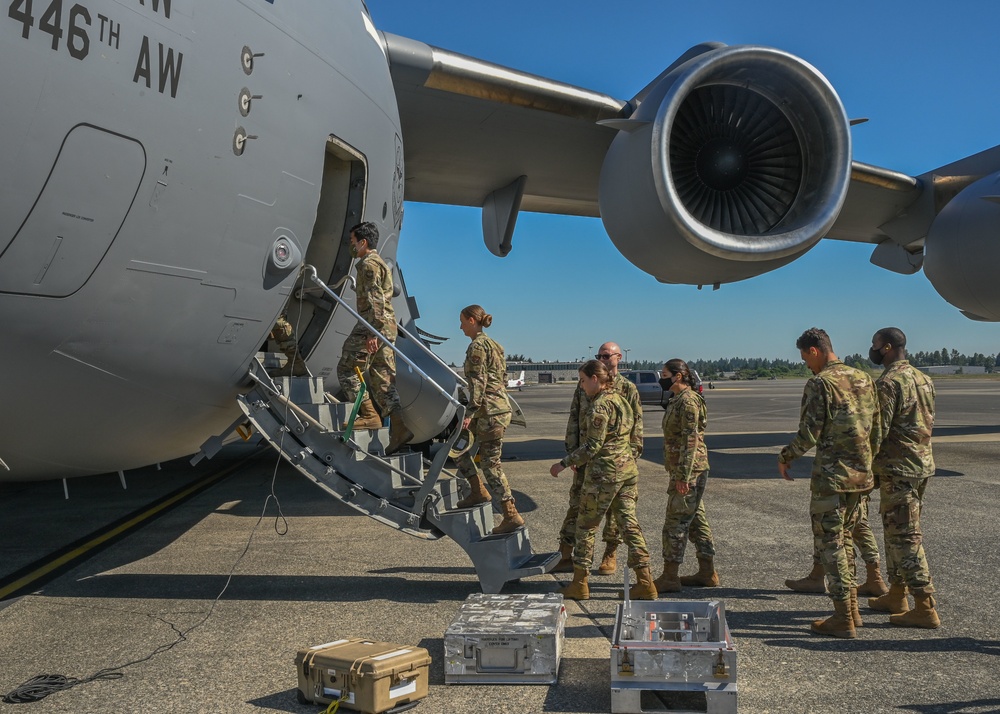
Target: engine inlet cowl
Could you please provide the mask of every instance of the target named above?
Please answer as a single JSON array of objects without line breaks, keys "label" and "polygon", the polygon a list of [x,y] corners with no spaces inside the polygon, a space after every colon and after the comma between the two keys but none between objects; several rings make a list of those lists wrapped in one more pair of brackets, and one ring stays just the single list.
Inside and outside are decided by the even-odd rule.
[{"label": "engine inlet cowl", "polygon": [[779,50],[754,46],[710,48],[670,71],[643,97],[628,129],[619,132],[605,159],[600,182],[600,209],[606,229],[620,251],[634,264],[665,282],[708,284],[744,279],[784,265],[807,251],[831,228],[843,204],[850,181],[850,138],[847,117],[834,89],[817,70],[799,58]]}]

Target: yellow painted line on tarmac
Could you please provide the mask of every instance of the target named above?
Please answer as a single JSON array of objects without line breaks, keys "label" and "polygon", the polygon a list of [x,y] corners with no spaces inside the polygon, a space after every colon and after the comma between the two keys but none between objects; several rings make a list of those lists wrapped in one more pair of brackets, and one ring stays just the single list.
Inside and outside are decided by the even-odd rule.
[{"label": "yellow painted line on tarmac", "polygon": [[22,589],[55,570],[80,557],[109,540],[139,525],[197,491],[230,474],[250,459],[244,460],[218,472],[209,475],[179,492],[114,528],[100,534],[74,549],[44,564],[10,584],[0,589],[0,600]]}]

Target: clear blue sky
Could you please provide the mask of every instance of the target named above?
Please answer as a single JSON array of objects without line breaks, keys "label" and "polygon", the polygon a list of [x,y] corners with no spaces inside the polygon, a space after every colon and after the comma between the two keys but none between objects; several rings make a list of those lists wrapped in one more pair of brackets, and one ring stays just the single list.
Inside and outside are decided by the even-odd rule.
[{"label": "clear blue sky", "polygon": [[[509,257],[497,259],[483,246],[479,209],[407,203],[398,257],[410,293],[419,301],[422,329],[452,338],[437,350],[446,359],[460,361],[468,342],[458,329],[458,311],[469,303],[481,303],[496,319],[490,332],[510,353],[523,353],[537,360],[572,360],[591,353],[602,340],[613,339],[629,350],[632,359],[705,358],[750,356],[798,359],[793,340],[813,324],[827,329],[839,354],[866,352],[875,329],[894,324],[907,333],[911,350],[957,349],[967,354],[1000,352],[1000,324],[970,322],[938,295],[923,275],[901,276],[871,266],[869,246],[825,240],[799,260],[779,270],[714,291],[661,284],[626,261],[613,246],[599,219],[521,213]],[[797,54],[821,70],[836,88],[850,117],[868,117],[870,122],[853,128],[854,159],[916,175],[1000,143],[1000,93],[996,88],[996,33],[1000,25],[1000,2],[985,1],[945,3],[922,0],[903,2],[714,2],[550,0],[487,2],[460,0],[366,0],[377,28],[628,100],[691,45],[706,41],[769,45]]]}]

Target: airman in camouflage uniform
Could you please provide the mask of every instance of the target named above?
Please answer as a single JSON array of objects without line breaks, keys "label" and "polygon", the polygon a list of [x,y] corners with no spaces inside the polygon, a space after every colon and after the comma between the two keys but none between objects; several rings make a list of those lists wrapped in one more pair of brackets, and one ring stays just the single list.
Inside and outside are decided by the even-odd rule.
[{"label": "airman in camouflage uniform", "polygon": [[[669,480],[667,490],[668,496],[662,533],[664,572],[655,582],[658,592],[679,592],[682,585],[716,586],[720,583],[714,567],[715,546],[703,502],[709,471],[708,455],[704,435],[707,424],[707,408],[703,397],[691,387],[694,381],[691,371],[683,360],[674,359],[667,362],[661,371],[661,386],[675,394],[668,403],[662,423],[664,442],[664,465]],[[680,578],[678,572],[689,537],[696,548],[699,570],[697,575]]]},{"label": "airman in camouflage uniform", "polygon": [[[873,472],[880,485],[881,507],[886,545],[888,574],[890,579],[889,594],[868,601],[871,608],[892,613],[890,622],[897,625],[936,628],[941,624],[932,595],[935,591],[922,543],[922,536],[919,519],[927,481],[935,472],[931,441],[935,412],[935,389],[930,378],[912,366],[906,358],[906,336],[897,328],[884,328],[873,336],[870,358],[877,364],[884,364],[885,369],[876,381],[879,403],[876,419],[879,424],[882,438],[873,461]],[[914,597],[916,607],[910,612],[906,596],[907,588]]]},{"label": "airman in camouflage uniform", "polygon": [[862,624],[856,603],[856,581],[853,569],[853,540],[851,534],[857,522],[862,493],[872,490],[874,484],[871,469],[873,445],[879,442],[877,426],[873,421],[876,405],[874,385],[868,375],[841,362],[834,353],[827,332],[811,327],[795,342],[803,359],[815,376],[807,381],[803,395],[799,429],[793,441],[781,450],[778,460],[779,475],[790,481],[789,464],[815,446],[816,450],[811,477],[811,513],[815,548],[819,551],[836,611],[832,617],[814,622],[813,631],[840,637],[855,638],[855,627]]},{"label": "airman in camouflage uniform", "polygon": [[[621,349],[615,342],[601,344],[597,357],[605,363],[613,377],[611,389],[625,400],[633,410],[634,424],[629,438],[633,449],[633,455],[636,460],[641,457],[643,445],[643,431],[642,408],[637,389],[634,383],[618,372],[618,365],[621,358]],[[572,553],[575,537],[577,516],[586,467],[576,467],[570,489],[568,509],[559,534],[561,559],[552,572],[569,572],[573,570]],[[564,443],[567,455],[578,449],[585,436],[585,416],[592,402],[578,384],[571,404]],[[596,574],[606,575],[616,572],[616,551],[622,540],[619,527],[610,513],[606,518],[602,538],[605,543],[605,552]]]},{"label": "airman in camouflage uniform", "polygon": [[[359,258],[355,266],[357,277],[356,289],[358,314],[381,334],[385,341],[378,338],[361,322],[356,325],[345,341],[337,372],[339,382],[347,400],[355,401],[362,385],[353,369],[368,370],[369,393],[373,395],[382,413],[390,417],[390,442],[384,453],[392,454],[412,439],[413,435],[403,423],[401,406],[395,383],[396,377],[395,354],[387,342],[395,344],[397,329],[392,301],[393,289],[392,271],[377,253],[378,229],[374,223],[366,222],[352,228],[350,234],[352,254]],[[374,411],[368,412],[368,403],[366,399],[359,414],[365,420],[374,415]]]},{"label": "airman in camouflage uniform", "polygon": [[576,449],[550,468],[551,475],[556,476],[568,467],[586,466],[578,513],[575,544],[573,554],[574,582],[562,591],[565,597],[576,599],[589,599],[588,573],[593,561],[594,542],[601,520],[610,512],[619,524],[628,552],[628,566],[635,570],[637,583],[629,592],[631,599],[654,599],[656,594],[649,571],[649,553],[636,514],[638,472],[631,437],[634,426],[633,409],[611,387],[611,377],[607,367],[597,360],[590,360],[580,370],[581,384],[592,402],[584,418],[584,436]]},{"label": "airman in camouflage uniform", "polygon": [[277,320],[270,333],[270,338],[276,342],[278,350],[286,356],[287,360],[286,364],[273,375],[275,376],[302,376],[309,373],[300,354],[293,325],[287,320],[286,314],[282,313]]},{"label": "airman in camouflage uniform", "polygon": [[[880,563],[880,554],[876,538],[869,524],[870,494],[866,493],[861,498],[858,521],[852,532],[852,539],[865,565],[867,574],[866,582],[858,587],[858,594],[881,596],[889,590],[881,576]],[[826,589],[824,578],[824,571],[818,551],[814,547],[812,571],[805,577],[800,579],[786,579],[785,583],[789,588],[798,592],[815,593],[824,593]],[[850,551],[847,558],[851,558]]]},{"label": "airman in camouflage uniform", "polygon": [[524,525],[523,519],[517,512],[513,495],[501,464],[503,436],[512,419],[511,407],[506,392],[506,363],[503,347],[482,331],[492,323],[492,317],[477,305],[470,305],[463,310],[460,316],[461,329],[472,341],[467,349],[464,372],[468,385],[468,400],[466,416],[463,428],[468,428],[474,435],[480,461],[479,468],[469,451],[461,455],[458,464],[458,473],[469,481],[472,493],[457,504],[460,509],[491,501],[491,496],[481,483],[484,477],[492,493],[500,497],[503,520],[492,532],[496,534],[511,532]]}]

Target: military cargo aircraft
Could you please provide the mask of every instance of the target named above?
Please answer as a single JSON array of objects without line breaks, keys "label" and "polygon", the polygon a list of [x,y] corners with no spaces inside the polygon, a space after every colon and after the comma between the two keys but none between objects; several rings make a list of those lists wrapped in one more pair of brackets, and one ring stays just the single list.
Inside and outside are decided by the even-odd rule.
[{"label": "military cargo aircraft", "polygon": [[601,217],[612,241],[629,260],[661,281],[714,285],[750,278],[796,260],[824,237],[877,244],[872,260],[886,269],[909,274],[922,268],[941,295],[973,319],[1000,321],[1000,292],[990,270],[997,262],[995,185],[1000,177],[1000,148],[991,149],[916,177],[852,160],[848,118],[834,88],[813,66],[778,48],[707,43],[689,49],[631,98],[617,98],[378,31],[362,0],[128,0],[9,0],[0,19],[0,316],[7,338],[0,365],[4,410],[0,441],[0,479],[32,480],[124,470],[192,454],[243,417],[237,402],[278,315],[287,314],[309,369],[334,394],[341,346],[357,319],[339,302],[305,278],[302,266],[353,304],[348,229],[364,219],[379,225],[379,253],[394,267],[397,319],[409,332],[396,343],[415,365],[400,364],[399,390],[414,441],[430,440],[453,421],[458,377],[424,351],[415,322],[419,314],[395,262],[404,199],[482,207],[484,242],[499,257],[508,254],[520,210]]}]

